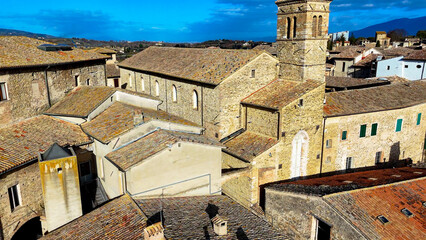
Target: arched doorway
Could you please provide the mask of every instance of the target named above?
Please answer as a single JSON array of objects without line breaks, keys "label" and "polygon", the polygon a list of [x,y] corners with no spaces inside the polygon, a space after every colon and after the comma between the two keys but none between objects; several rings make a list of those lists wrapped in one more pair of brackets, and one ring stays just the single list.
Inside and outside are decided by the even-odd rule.
[{"label": "arched doorway", "polygon": [[291,172],[291,178],[294,178],[307,175],[306,174],[307,162],[308,157],[309,145],[309,138],[308,134],[304,131],[302,129],[294,138],[292,144],[291,168],[290,170]]},{"label": "arched doorway", "polygon": [[21,226],[11,239],[14,240],[19,240],[23,239],[27,240],[31,240],[40,238],[42,235],[42,229],[41,224],[40,217],[36,217],[31,219]]}]

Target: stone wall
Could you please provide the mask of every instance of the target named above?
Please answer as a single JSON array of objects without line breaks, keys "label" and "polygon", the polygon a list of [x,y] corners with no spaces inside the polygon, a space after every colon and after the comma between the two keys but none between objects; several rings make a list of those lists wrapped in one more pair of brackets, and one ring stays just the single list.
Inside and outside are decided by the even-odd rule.
[{"label": "stone wall", "polygon": [[354,63],[355,62],[351,59],[335,59],[335,66],[334,75],[332,76],[341,77],[347,77],[352,76],[354,68],[350,68]]},{"label": "stone wall", "polygon": [[[45,80],[45,72],[46,68],[33,68],[23,69],[12,70],[0,72],[0,82],[6,82],[8,90],[8,101],[0,101],[0,126],[5,126],[42,113],[49,108],[48,97],[48,93]],[[50,99],[52,105],[59,101],[69,91],[77,85],[86,85],[88,79],[91,86],[105,86],[106,82],[105,73],[105,62],[104,60],[72,64],[60,66],[50,67],[47,71]]]},{"label": "stone wall", "polygon": [[243,117],[244,120],[246,120],[243,124],[245,125],[245,129],[249,131],[259,133],[271,137],[278,139],[278,131],[279,113],[276,111],[267,109],[259,108],[252,106],[247,106],[242,109],[246,111],[246,117]]},{"label": "stone wall", "polygon": [[[352,157],[352,167],[355,168],[374,166],[377,152],[381,152],[380,162],[398,161],[399,159],[411,158],[414,163],[421,161],[425,142],[426,124],[426,104],[422,104],[415,106],[401,109],[377,112],[347,116],[326,118],[325,127],[324,141],[331,140],[331,148],[324,147],[323,170],[325,172],[337,171],[346,169],[346,157]],[[397,119],[403,119],[402,132],[396,132],[396,125]],[[360,127],[366,123],[366,137],[360,138]],[[378,123],[377,136],[371,136],[371,130],[374,123]],[[417,124],[417,117],[420,112],[423,115],[419,126]],[[347,130],[347,139],[342,141],[342,132]]]},{"label": "stone wall", "polygon": [[331,226],[331,239],[353,240],[366,239],[363,235],[358,232],[349,222],[342,218],[340,214],[328,205],[322,198],[318,197],[277,191],[272,189],[266,189],[265,212],[267,219],[274,227],[282,229],[284,233],[295,234],[295,239],[313,239],[311,230],[312,230],[313,219],[317,218]]},{"label": "stone wall", "polygon": [[[9,240],[20,227],[28,221],[35,217],[39,217],[44,215],[44,205],[42,193],[42,186],[40,178],[40,170],[37,162],[18,169],[9,173],[6,173],[0,176],[0,213],[1,219],[0,224],[3,231],[3,237],[5,240]],[[17,184],[19,184],[22,205],[17,207],[12,212],[9,200],[8,188],[9,188]]]}]

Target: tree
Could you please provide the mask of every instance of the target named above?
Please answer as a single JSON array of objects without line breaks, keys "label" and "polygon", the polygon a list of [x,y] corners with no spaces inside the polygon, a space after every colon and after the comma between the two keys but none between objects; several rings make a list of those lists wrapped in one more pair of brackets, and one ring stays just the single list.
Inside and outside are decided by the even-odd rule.
[{"label": "tree", "polygon": [[336,41],[340,41],[342,45],[343,47],[343,45],[346,40],[345,36],[342,34],[336,39]]},{"label": "tree", "polygon": [[357,40],[352,32],[351,35],[349,39],[350,43],[350,45],[355,45]]},{"label": "tree", "polygon": [[417,32],[416,37],[420,38],[421,39],[426,39],[426,30],[421,30]]},{"label": "tree", "polygon": [[392,42],[399,41],[400,41],[404,40],[407,35],[408,35],[407,31],[404,29],[395,29],[391,31],[386,35],[389,37],[390,37]]},{"label": "tree", "polygon": [[377,41],[376,43],[376,47],[381,47],[380,41]]},{"label": "tree", "polygon": [[333,42],[330,40],[328,40],[327,43],[327,48],[328,50],[332,50],[333,46]]}]

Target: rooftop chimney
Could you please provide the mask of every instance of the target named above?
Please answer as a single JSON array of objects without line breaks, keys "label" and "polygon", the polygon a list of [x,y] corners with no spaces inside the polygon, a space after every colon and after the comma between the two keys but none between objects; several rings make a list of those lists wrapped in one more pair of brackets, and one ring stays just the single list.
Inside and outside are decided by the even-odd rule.
[{"label": "rooftop chimney", "polygon": [[163,240],[167,239],[164,237],[164,229],[161,222],[159,222],[145,228],[144,231],[144,240]]},{"label": "rooftop chimney", "polygon": [[225,218],[218,215],[214,216],[216,217],[213,217],[211,221],[212,221],[214,231],[217,235],[222,236],[227,235],[227,227],[228,219]]},{"label": "rooftop chimney", "polygon": [[142,111],[140,110],[134,110],[134,117],[133,115],[134,121],[134,126],[137,126],[143,123],[144,123],[144,116]]}]

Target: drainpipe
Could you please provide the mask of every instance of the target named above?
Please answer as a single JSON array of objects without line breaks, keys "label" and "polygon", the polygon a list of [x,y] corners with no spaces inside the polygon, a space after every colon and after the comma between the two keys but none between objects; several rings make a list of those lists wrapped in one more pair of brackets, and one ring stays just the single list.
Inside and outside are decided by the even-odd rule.
[{"label": "drainpipe", "polygon": [[325,131],[326,125],[326,119],[324,116],[323,127],[322,141],[321,150],[321,155],[320,170],[320,177],[322,174],[323,161],[324,147]]},{"label": "drainpipe", "polygon": [[45,82],[46,88],[49,108],[51,107],[50,91],[49,89],[48,78],[47,71],[50,67],[50,65],[48,65],[44,72],[45,72]]},{"label": "drainpipe", "polygon": [[426,61],[425,63],[424,61],[423,65],[422,74],[421,75],[421,79],[424,79],[424,74]]},{"label": "drainpipe", "polygon": [[204,98],[203,93],[203,88],[205,87],[201,86],[201,98],[200,96],[201,102],[201,124],[203,128],[204,126],[204,115],[203,117],[204,111],[204,105],[203,96]]}]

